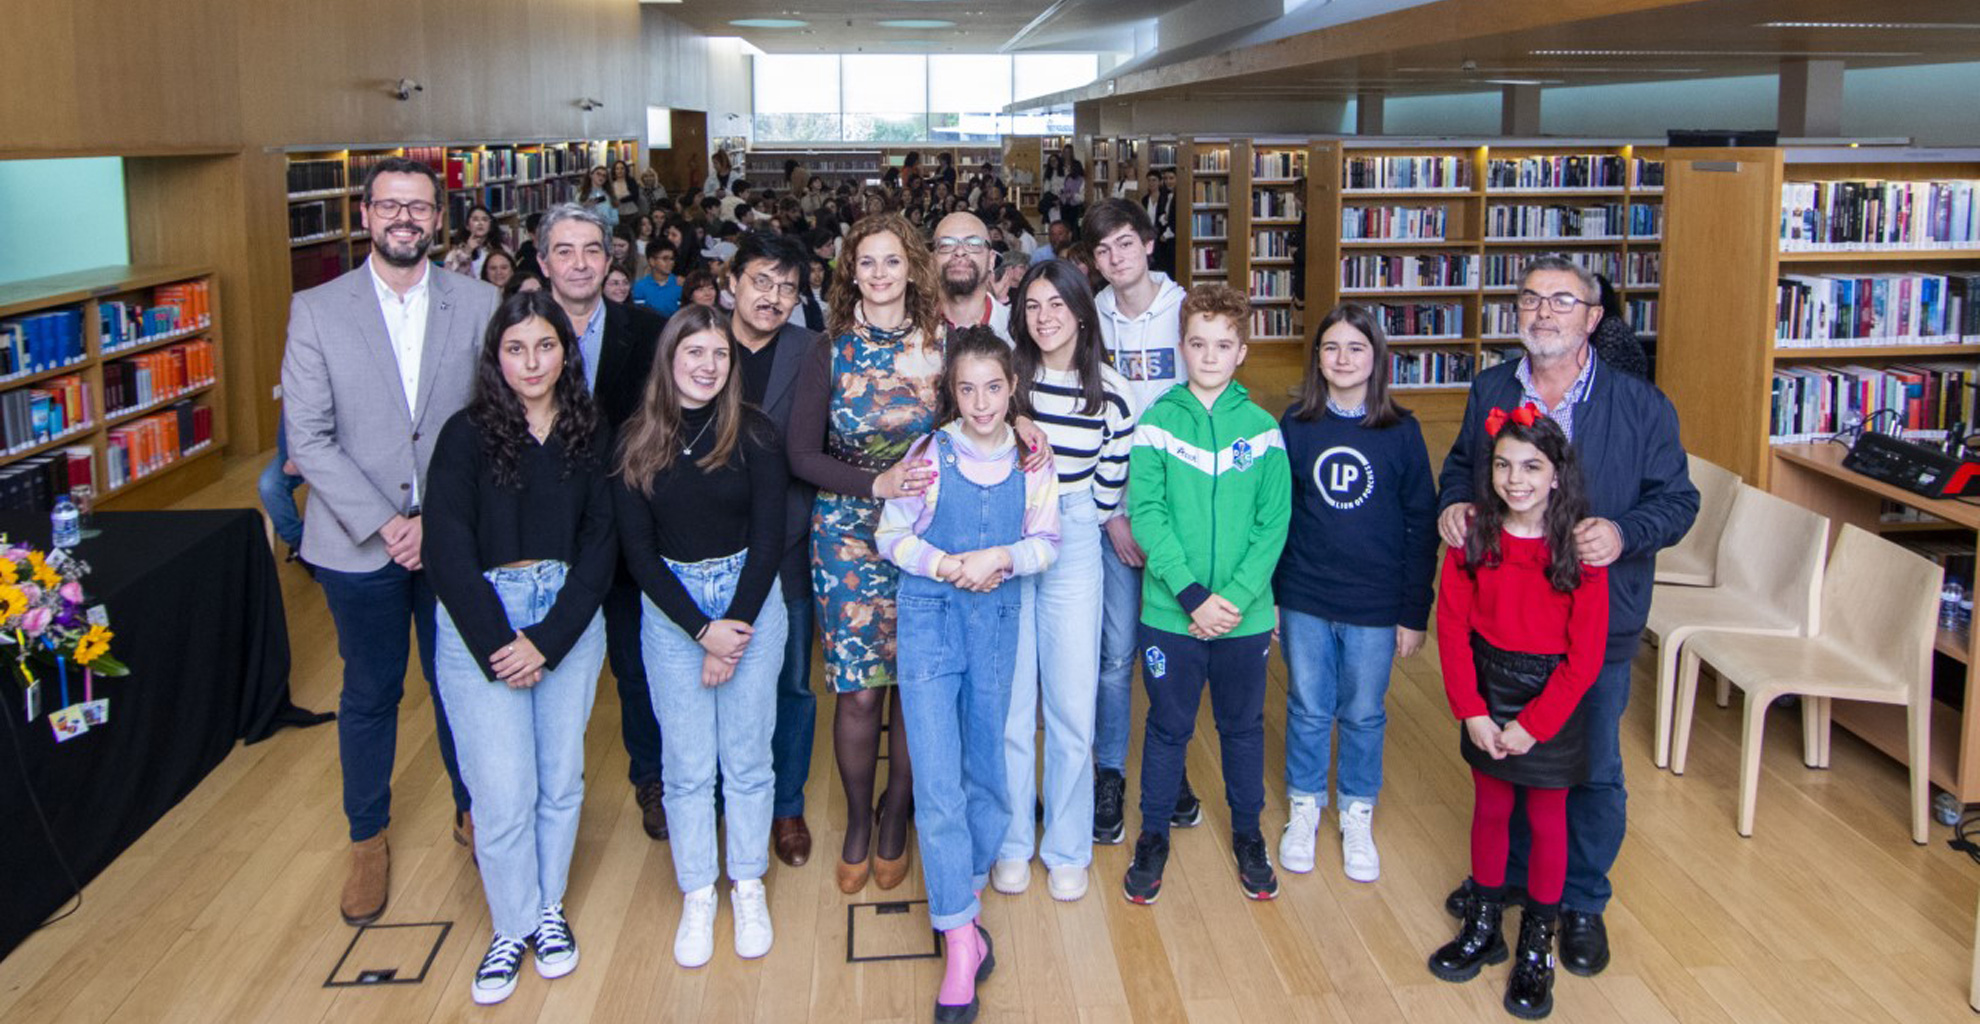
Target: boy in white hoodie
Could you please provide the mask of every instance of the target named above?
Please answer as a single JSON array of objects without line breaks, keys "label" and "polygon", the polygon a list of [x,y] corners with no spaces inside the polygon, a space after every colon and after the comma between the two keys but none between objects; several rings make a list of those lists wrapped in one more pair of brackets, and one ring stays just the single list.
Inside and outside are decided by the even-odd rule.
[{"label": "boy in white hoodie", "polygon": [[[1127,199],[1111,198],[1094,204],[1082,220],[1082,237],[1090,240],[1095,267],[1109,283],[1096,297],[1100,329],[1109,362],[1127,379],[1136,415],[1186,377],[1179,353],[1181,326],[1178,312],[1187,292],[1166,275],[1149,269],[1157,233],[1144,207]],[[1116,845],[1124,840],[1124,765],[1127,752],[1144,555],[1130,532],[1129,518],[1124,512],[1103,524],[1104,603],[1099,688],[1094,737],[1095,777],[1094,842]],[[1171,825],[1192,827],[1201,821],[1201,805],[1184,777]]]}]

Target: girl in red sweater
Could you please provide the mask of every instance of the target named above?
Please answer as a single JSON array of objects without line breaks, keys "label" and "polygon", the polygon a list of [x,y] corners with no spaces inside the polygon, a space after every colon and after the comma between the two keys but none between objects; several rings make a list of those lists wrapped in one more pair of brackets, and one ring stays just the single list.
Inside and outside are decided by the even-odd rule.
[{"label": "girl in red sweater", "polygon": [[1463,548],[1449,550],[1441,574],[1437,622],[1441,666],[1450,707],[1462,724],[1461,750],[1474,775],[1475,803],[1471,838],[1472,884],[1458,936],[1431,955],[1428,968],[1443,981],[1466,981],[1509,956],[1502,932],[1509,825],[1518,788],[1524,788],[1532,841],[1527,876],[1527,899],[1504,1004],[1514,1016],[1538,1020],[1551,1012],[1554,932],[1567,864],[1566,796],[1586,774],[1585,729],[1577,708],[1601,667],[1609,616],[1605,569],[1583,565],[1576,559],[1573,528],[1588,512],[1576,456],[1560,426],[1529,404],[1514,410],[1493,409],[1483,424],[1492,444],[1492,457],[1480,464],[1479,501]]}]

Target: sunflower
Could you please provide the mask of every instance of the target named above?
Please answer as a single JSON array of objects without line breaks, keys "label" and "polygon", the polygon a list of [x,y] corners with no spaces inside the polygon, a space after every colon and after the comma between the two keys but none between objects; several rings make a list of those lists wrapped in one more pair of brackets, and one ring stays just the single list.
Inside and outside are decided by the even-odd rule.
[{"label": "sunflower", "polygon": [[0,584],[12,585],[18,582],[18,564],[11,559],[0,558]]},{"label": "sunflower", "polygon": [[109,642],[114,636],[113,632],[100,624],[92,624],[86,633],[78,639],[74,654],[74,661],[79,665],[87,665],[108,652]]},{"label": "sunflower", "polygon": [[26,596],[19,587],[11,583],[0,584],[0,622],[12,621],[26,611],[29,603]]},{"label": "sunflower", "polygon": [[60,587],[62,580],[61,575],[47,565],[43,555],[39,552],[31,551],[28,556],[34,582],[46,590],[54,590]]}]

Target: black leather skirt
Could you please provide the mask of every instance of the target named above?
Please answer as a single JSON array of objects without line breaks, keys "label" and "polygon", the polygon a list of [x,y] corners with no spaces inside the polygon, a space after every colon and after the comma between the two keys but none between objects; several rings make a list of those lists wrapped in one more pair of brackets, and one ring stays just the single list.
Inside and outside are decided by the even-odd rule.
[{"label": "black leather skirt", "polygon": [[[1585,701],[1553,738],[1537,744],[1526,753],[1496,760],[1472,744],[1468,732],[1460,725],[1461,753],[1467,763],[1485,775],[1519,785],[1543,788],[1569,788],[1586,780],[1587,772]],[[1564,656],[1501,650],[1473,632],[1471,643],[1478,690],[1486,703],[1491,720],[1502,728],[1514,720],[1529,702],[1538,697]]]}]

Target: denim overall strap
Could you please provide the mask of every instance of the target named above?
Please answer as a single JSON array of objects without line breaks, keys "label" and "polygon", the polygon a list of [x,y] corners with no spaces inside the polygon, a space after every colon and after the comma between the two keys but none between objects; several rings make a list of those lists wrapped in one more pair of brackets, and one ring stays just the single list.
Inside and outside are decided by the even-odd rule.
[{"label": "denim overall strap", "polygon": [[1016,543],[1022,536],[1022,520],[1025,504],[1025,478],[1014,451],[1011,472],[998,484],[985,486],[972,481],[962,472],[951,436],[940,429],[932,435],[940,481],[936,508],[923,537],[928,543],[946,552],[963,552]]}]

